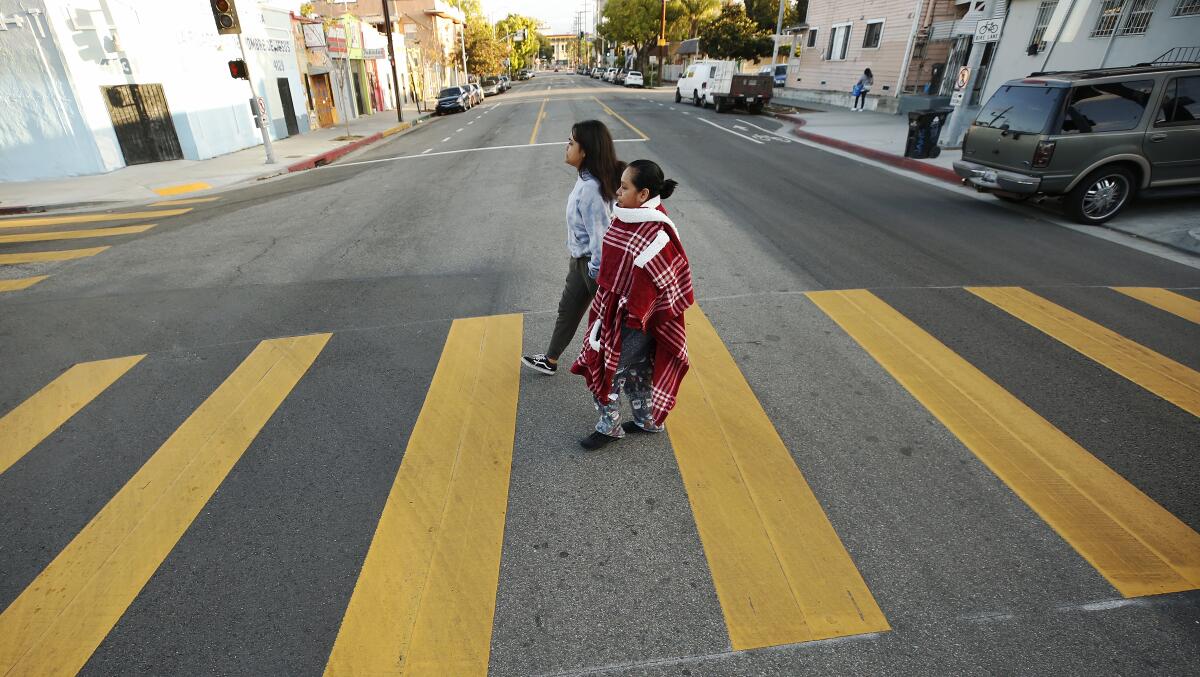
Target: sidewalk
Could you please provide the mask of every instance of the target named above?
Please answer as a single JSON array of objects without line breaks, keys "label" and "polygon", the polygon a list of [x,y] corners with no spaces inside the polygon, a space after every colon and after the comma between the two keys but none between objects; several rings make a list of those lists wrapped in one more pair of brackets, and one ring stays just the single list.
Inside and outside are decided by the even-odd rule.
[{"label": "sidewalk", "polygon": [[346,125],[316,130],[272,142],[277,163],[268,165],[262,144],[206,160],[182,160],[129,166],[109,173],[40,181],[0,183],[0,214],[91,206],[111,206],[118,203],[194,197],[205,192],[250,180],[311,168],[331,161],[360,147],[405,130],[429,117],[429,112],[418,113],[414,105],[408,104],[403,111],[404,123],[398,123],[395,110],[385,111],[349,121],[352,138],[346,138]]},{"label": "sidewalk", "polygon": [[[907,136],[907,117],[866,111],[858,112],[805,102],[777,99],[772,103],[806,109],[801,113],[775,114],[776,118],[795,124],[793,132],[797,137],[959,186],[961,182],[953,170],[952,163],[961,157],[961,150],[944,150],[938,157],[929,160],[903,157]],[[1200,254],[1200,211],[1194,198],[1148,199],[1137,201],[1103,227],[1194,254]]]}]

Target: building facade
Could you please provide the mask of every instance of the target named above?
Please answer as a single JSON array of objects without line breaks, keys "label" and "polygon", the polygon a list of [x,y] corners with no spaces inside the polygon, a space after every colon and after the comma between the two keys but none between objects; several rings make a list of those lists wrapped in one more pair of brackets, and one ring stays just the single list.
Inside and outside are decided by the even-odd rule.
[{"label": "building facade", "polygon": [[280,138],[309,129],[306,94],[300,72],[289,12],[245,3],[239,15],[244,35],[218,35],[208,5],[199,2],[167,3],[156,0],[0,0],[0,94],[8,104],[0,109],[0,180],[33,180],[107,172],[132,164],[183,159],[201,160],[260,144],[261,136],[255,125],[250,85],[231,77],[228,62],[246,56],[255,89],[266,107],[271,137]]},{"label": "building facade", "polygon": [[573,59],[579,50],[578,46],[581,41],[579,34],[567,33],[569,34],[550,34],[544,35],[552,51],[551,61],[550,66],[565,66],[570,65]]}]

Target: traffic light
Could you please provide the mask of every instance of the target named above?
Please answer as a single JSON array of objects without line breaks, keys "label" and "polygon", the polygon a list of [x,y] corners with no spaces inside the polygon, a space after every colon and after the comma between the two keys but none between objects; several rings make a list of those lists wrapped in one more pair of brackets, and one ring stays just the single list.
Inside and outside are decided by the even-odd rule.
[{"label": "traffic light", "polygon": [[247,66],[244,60],[239,59],[237,60],[232,60],[228,62],[231,77],[235,79],[240,79],[249,80],[249,76]]},{"label": "traffic light", "polygon": [[217,30],[219,34],[238,34],[242,33],[235,5],[234,0],[210,0],[210,4],[216,25]]}]

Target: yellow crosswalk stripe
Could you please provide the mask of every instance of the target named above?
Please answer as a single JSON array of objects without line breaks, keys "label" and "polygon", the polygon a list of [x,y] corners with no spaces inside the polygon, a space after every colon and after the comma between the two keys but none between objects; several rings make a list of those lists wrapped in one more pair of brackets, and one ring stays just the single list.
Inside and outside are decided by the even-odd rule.
[{"label": "yellow crosswalk stripe", "polygon": [[268,340],[260,343],[224,383],[197,409],[0,616],[0,675],[73,675],[80,670],[193,521],[261,429],[324,348],[330,334]]},{"label": "yellow crosswalk stripe", "polygon": [[734,649],[741,650],[889,630],[888,623],[781,438],[707,317],[697,306],[687,311],[688,349],[692,367],[681,385],[677,406],[666,423]]},{"label": "yellow crosswalk stripe", "polygon": [[808,292],[808,297],[847,332],[858,343],[1126,598],[1200,588],[1200,535],[1175,517],[965,360],[867,290]]},{"label": "yellow crosswalk stripe", "polygon": [[1200,301],[1191,298],[1165,289],[1142,287],[1112,287],[1113,290],[1126,295],[1200,325]]},{"label": "yellow crosswalk stripe", "polygon": [[74,365],[0,419],[0,475],[146,356],[133,356],[82,363]]},{"label": "yellow crosswalk stripe", "polygon": [[1196,416],[1200,416],[1200,373],[1124,337],[1067,309],[1024,289],[1011,287],[982,288],[968,286],[969,291],[1127,379]]},{"label": "yellow crosswalk stripe", "polygon": [[67,231],[57,231],[30,233],[23,233],[8,235],[0,235],[0,244],[75,239],[84,239],[142,233],[154,227],[157,224],[147,224],[143,225]]},{"label": "yellow crosswalk stripe", "polygon": [[192,208],[163,210],[151,210],[135,212],[76,214],[53,216],[12,218],[0,219],[0,229],[36,226],[44,226],[126,220],[137,220],[163,218],[181,215],[190,212]]},{"label": "yellow crosswalk stripe", "polygon": [[222,198],[214,196],[215,197],[192,198],[188,198],[172,200],[166,200],[152,203],[148,206],[156,207],[175,206],[179,206],[204,203],[215,201]]},{"label": "yellow crosswalk stripe", "polygon": [[17,253],[11,254],[0,254],[0,265],[10,265],[28,263],[66,261],[94,256],[108,249],[108,245],[93,248],[53,251]]},{"label": "yellow crosswalk stripe", "polygon": [[412,674],[487,675],[515,431],[522,323],[520,314],[456,320],[451,327],[446,344],[364,562],[327,665],[325,675],[385,675]]},{"label": "yellow crosswalk stripe", "polygon": [[43,276],[34,276],[25,278],[9,279],[0,280],[0,292],[16,291],[28,288],[50,277],[43,274]]}]

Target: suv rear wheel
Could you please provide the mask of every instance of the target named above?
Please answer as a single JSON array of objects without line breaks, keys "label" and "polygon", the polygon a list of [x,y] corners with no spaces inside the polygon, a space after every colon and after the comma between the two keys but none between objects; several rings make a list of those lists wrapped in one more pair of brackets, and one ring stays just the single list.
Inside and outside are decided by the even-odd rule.
[{"label": "suv rear wheel", "polygon": [[1064,205],[1068,215],[1078,222],[1091,225],[1104,223],[1118,214],[1131,199],[1135,191],[1134,176],[1129,170],[1119,166],[1101,167],[1088,175],[1073,188],[1064,198]]},{"label": "suv rear wheel", "polygon": [[693,106],[698,107],[702,105],[702,101],[698,92],[699,91],[693,90],[692,102]]}]

